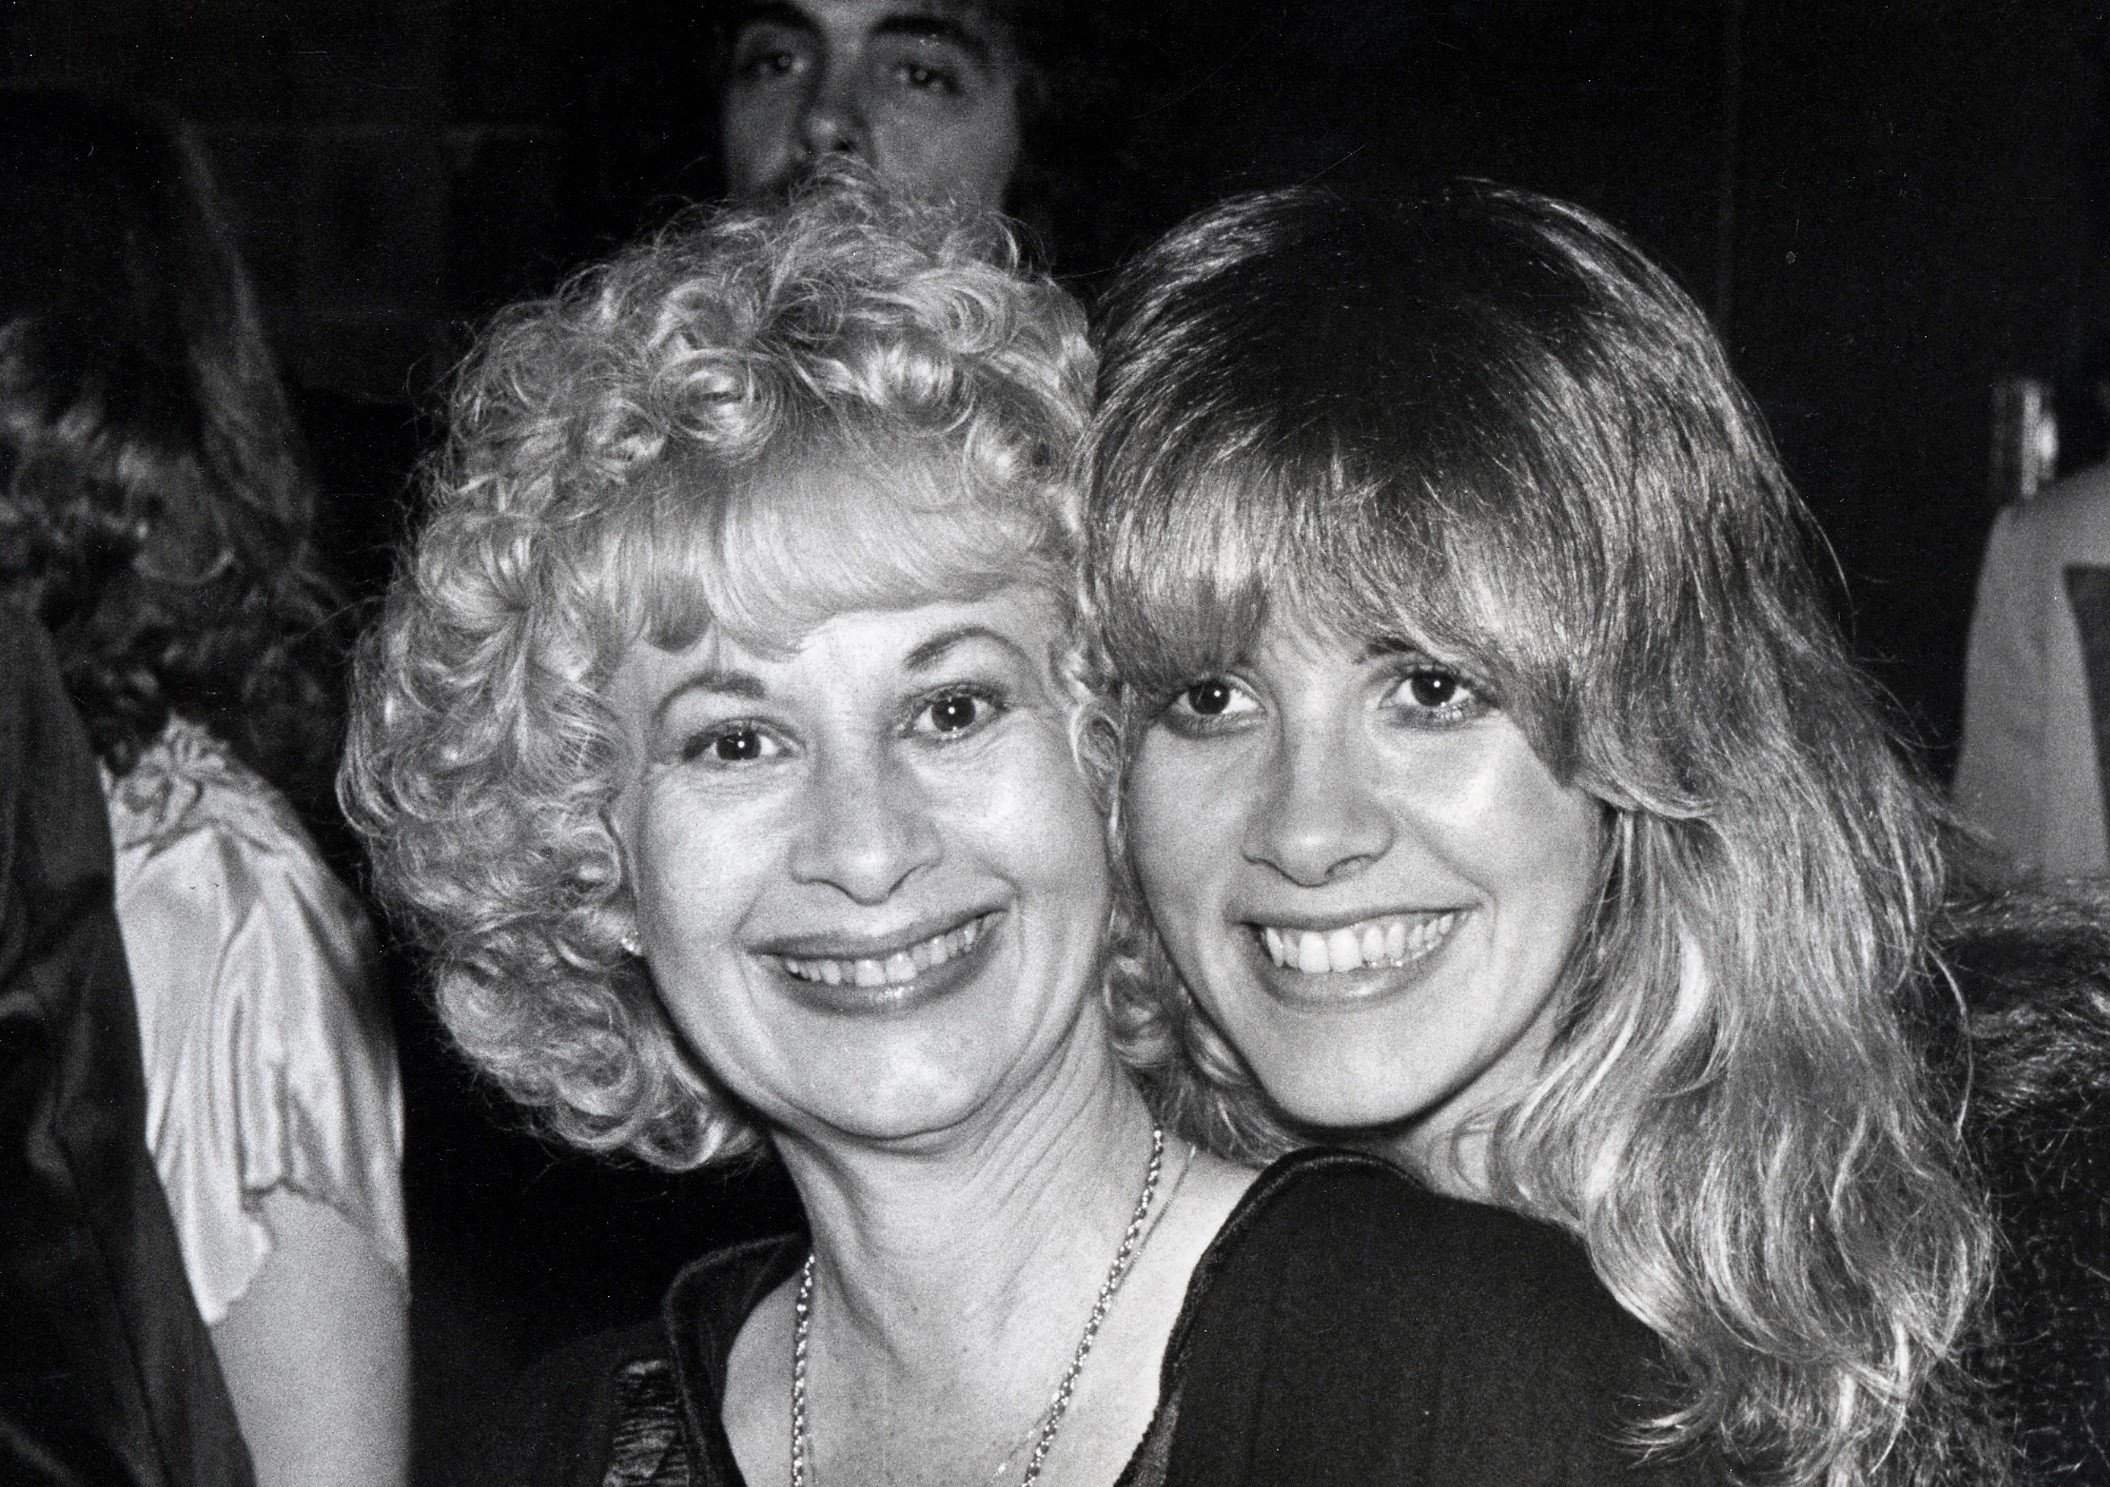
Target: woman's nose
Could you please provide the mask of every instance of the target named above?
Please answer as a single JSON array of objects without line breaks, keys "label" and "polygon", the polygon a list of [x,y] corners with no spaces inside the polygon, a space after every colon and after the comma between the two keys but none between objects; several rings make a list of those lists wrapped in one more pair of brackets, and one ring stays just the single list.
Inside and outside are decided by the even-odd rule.
[{"label": "woman's nose", "polygon": [[790,861],[791,874],[800,882],[831,886],[861,905],[883,903],[921,869],[937,861],[940,835],[926,798],[909,772],[892,765],[881,752],[867,757],[822,761],[816,769],[806,804],[806,818]]},{"label": "woman's nose", "polygon": [[1383,802],[1368,790],[1349,750],[1335,740],[1276,749],[1267,762],[1242,845],[1246,859],[1268,866],[1300,886],[1316,887],[1354,874],[1386,855],[1396,838],[1396,826]]}]

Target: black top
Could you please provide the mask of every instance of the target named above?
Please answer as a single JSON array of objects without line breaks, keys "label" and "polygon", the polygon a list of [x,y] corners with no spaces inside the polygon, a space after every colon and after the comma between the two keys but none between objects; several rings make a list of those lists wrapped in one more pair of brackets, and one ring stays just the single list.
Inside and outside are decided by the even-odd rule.
[{"label": "black top", "polygon": [[[1582,1250],[1559,1231],[1503,1211],[1436,1196],[1368,1156],[1315,1150],[1282,1158],[1256,1180],[1199,1262],[1167,1348],[1153,1424],[1115,1487],[1372,1487],[1591,1487],[1595,1484],[1719,1482],[1720,1473],[1704,1462],[1641,1462],[1619,1435],[1661,1398],[1660,1353],[1652,1336],[1619,1309],[1592,1274]],[[744,1487],[719,1416],[727,1361],[739,1327],[765,1295],[799,1269],[806,1241],[790,1236],[723,1250],[688,1267],[670,1289],[659,1324],[589,1339],[539,1365],[520,1395],[521,1427],[491,1464],[510,1487]]]}]

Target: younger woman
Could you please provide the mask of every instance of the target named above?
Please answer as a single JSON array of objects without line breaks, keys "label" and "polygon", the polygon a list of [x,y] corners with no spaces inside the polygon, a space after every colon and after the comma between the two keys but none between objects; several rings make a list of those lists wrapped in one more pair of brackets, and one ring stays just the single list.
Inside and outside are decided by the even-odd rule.
[{"label": "younger woman", "polygon": [[1315,1131],[1384,1149],[1439,1190],[1509,1206],[1572,1231],[1620,1303],[1665,1340],[1683,1381],[1660,1437],[1723,1454],[1746,1481],[1836,1486],[2000,1477],[1953,1360],[1984,1285],[1990,1236],[1923,1068],[1914,1029],[1956,1017],[1930,938],[1947,876],[1935,800],[1893,749],[1869,686],[1850,663],[1807,560],[1808,521],[1700,310],[1625,239],[1586,212],[1528,193],[1466,182],[1405,201],[1357,201],[1314,190],[1247,197],[1203,213],[1133,264],[1108,304],[1088,521],[1090,586],[1121,728],[1125,847],[1178,976],[1122,1009],[1136,1034],[1164,1039],[1196,1122],[1249,1150]]}]

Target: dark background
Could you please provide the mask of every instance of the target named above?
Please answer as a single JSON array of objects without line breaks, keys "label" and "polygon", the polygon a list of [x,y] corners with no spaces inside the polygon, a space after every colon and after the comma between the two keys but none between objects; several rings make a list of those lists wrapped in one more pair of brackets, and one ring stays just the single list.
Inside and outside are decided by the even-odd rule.
[{"label": "dark background", "polygon": [[[1953,744],[1971,577],[1987,523],[1992,387],[2026,373],[2077,387],[2110,320],[2105,298],[2103,5],[2063,0],[1126,0],[1110,61],[1126,86],[1105,111],[1127,140],[1127,167],[1065,255],[1087,286],[1113,254],[1229,188],[1322,178],[1378,182],[1423,172],[1485,174],[1569,196],[1606,214],[1671,265],[1715,316],[1836,548],[1849,582],[1857,637],[1941,768]],[[424,405],[473,320],[708,188],[709,97],[700,74],[698,0],[15,0],[0,18],[0,74],[130,85],[165,97],[197,121],[212,151],[285,360],[308,394],[321,463],[349,501],[373,501],[414,438],[399,412]],[[2086,398],[2073,398],[2068,446],[2100,448]]]},{"label": "dark background", "polygon": [[[2063,0],[1570,0],[1127,0],[1106,63],[1117,85],[1099,115],[1124,142],[1103,183],[1054,223],[1060,265],[1088,292],[1117,253],[1227,189],[1318,179],[1377,183],[1427,173],[1481,173],[1578,199],[1633,233],[1712,311],[1836,551],[1857,645],[1899,702],[1900,720],[1941,771],[1953,753],[1972,580],[1989,521],[1994,386],[2027,374],[2061,386],[2068,462],[2101,451],[2101,424],[2086,388],[2107,358],[2104,7]],[[371,588],[401,521],[401,492],[440,378],[477,318],[711,187],[696,5],[654,0],[17,0],[0,11],[0,75],[137,87],[192,116],[209,146],[331,492],[335,544],[353,582]],[[447,1062],[427,1017],[405,996],[422,1457],[429,1480],[445,1480],[513,1363],[548,1341],[643,1309],[673,1262],[714,1237],[770,1227],[790,1212],[768,1173],[675,1180],[607,1170],[498,1132],[507,1117]]]}]

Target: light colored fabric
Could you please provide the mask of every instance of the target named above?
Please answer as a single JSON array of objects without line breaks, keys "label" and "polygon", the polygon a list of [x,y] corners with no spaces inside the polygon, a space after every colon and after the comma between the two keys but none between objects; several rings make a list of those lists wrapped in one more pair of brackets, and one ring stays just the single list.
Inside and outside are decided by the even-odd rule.
[{"label": "light colored fabric", "polygon": [[1956,804],[1970,822],[2024,865],[2058,876],[2104,873],[2110,866],[2110,850],[2090,695],[2079,634],[2066,586],[2066,568],[2075,565],[2110,566],[2110,467],[2096,466],[2052,486],[2031,501],[2004,509],[1996,520],[1982,565],[1967,660],[1964,735],[1955,784]]},{"label": "light colored fabric", "polygon": [[400,1083],[389,1025],[373,989],[374,945],[370,927],[354,899],[326,868],[282,797],[200,728],[178,720],[121,780],[105,779],[115,856],[115,902],[139,1014],[148,1114],[147,1143],[166,1194],[197,1307],[209,1326],[220,1323],[271,1252],[271,1234],[255,1212],[262,1195],[283,1188],[331,1206],[372,1239],[384,1261],[408,1278],[400,1176],[402,1128]]}]

